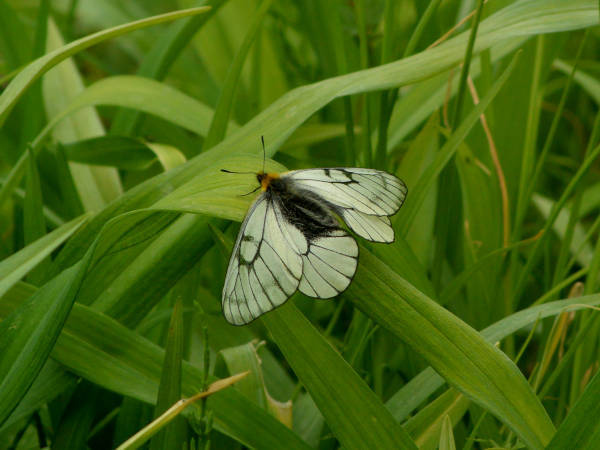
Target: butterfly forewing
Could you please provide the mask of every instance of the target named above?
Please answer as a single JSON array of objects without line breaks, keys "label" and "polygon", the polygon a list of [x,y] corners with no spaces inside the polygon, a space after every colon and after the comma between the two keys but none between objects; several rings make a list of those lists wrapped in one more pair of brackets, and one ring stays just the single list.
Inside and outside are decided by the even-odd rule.
[{"label": "butterfly forewing", "polygon": [[[282,231],[275,211],[276,205],[269,193],[265,192],[259,196],[251,208],[240,229],[227,272],[223,292],[222,306],[225,317],[232,324],[240,325],[248,323],[262,314],[271,310],[285,302],[297,289],[302,272],[302,258],[291,245]],[[254,256],[250,259],[246,259],[250,254]]]},{"label": "butterfly forewing", "polygon": [[291,171],[281,176],[293,179],[297,187],[313,191],[327,201],[342,208],[350,208],[368,215],[387,216],[392,215],[399,209],[403,202],[407,191],[403,182],[396,177],[385,172],[372,169],[342,168],[333,168],[331,169],[310,169]]},{"label": "butterfly forewing", "polygon": [[[298,289],[306,295],[318,298],[330,298],[344,291],[352,280],[357,266],[358,246],[354,238],[339,225],[338,217],[357,235],[374,242],[394,242],[394,233],[388,216],[397,212],[405,198],[407,190],[403,182],[393,175],[378,170],[355,168],[334,168],[330,169],[310,169],[287,172],[280,175],[268,174],[269,183],[253,204],[241,226],[226,275],[222,303],[224,315],[230,323],[238,325],[246,324],[283,303]],[[268,176],[259,174],[259,182]]]}]

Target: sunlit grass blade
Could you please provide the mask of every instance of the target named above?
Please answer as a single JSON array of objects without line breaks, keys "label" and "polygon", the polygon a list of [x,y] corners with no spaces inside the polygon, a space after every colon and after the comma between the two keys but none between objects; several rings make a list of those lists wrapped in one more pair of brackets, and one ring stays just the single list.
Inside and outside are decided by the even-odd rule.
[{"label": "sunlit grass blade", "polygon": [[150,424],[141,430],[117,448],[119,450],[136,449],[143,445],[144,443],[172,421],[188,407],[195,402],[230,386],[238,381],[247,375],[247,373],[241,373],[228,378],[219,380],[211,384],[207,390],[199,393],[190,398],[183,399],[174,404],[158,417]]}]

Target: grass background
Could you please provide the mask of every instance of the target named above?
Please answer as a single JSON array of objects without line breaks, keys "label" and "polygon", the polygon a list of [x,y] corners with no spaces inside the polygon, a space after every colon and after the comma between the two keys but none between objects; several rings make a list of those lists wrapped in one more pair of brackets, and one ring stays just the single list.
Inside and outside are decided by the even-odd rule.
[{"label": "grass background", "polygon": [[[596,0],[438,1],[396,0],[266,0],[26,1],[0,0],[0,319],[0,448],[112,448],[122,444],[178,400],[204,390],[215,380],[250,370],[249,376],[190,407],[151,438],[148,448],[446,448],[594,448],[600,436],[599,305],[600,118],[599,12]],[[392,245],[361,243],[359,269],[349,289],[334,301],[316,301],[299,295],[246,328],[227,325],[220,311],[220,293],[231,246],[251,198],[239,196],[254,189],[254,176],[222,174],[219,170],[258,171],[262,163],[260,136],[265,138],[269,170],[352,165],[382,168],[403,178],[410,189],[406,203],[393,220],[397,240]]]}]

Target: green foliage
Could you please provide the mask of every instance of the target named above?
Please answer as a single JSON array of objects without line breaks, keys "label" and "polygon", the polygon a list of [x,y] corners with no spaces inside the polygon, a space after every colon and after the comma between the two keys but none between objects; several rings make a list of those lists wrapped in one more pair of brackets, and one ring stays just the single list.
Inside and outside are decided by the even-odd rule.
[{"label": "green foliage", "polygon": [[[191,448],[516,448],[594,448],[600,434],[597,418],[600,401],[599,236],[600,180],[596,159],[600,151],[598,2],[594,0],[523,0],[496,2],[263,0],[48,2],[0,1],[0,279],[0,448],[108,448],[120,445],[177,402],[243,371],[250,375],[185,409],[174,421],[153,427],[151,448],[167,448],[184,443]],[[260,136],[266,140],[266,170],[353,165],[380,167],[403,178],[409,187],[406,204],[392,220],[397,240],[391,245],[361,243],[358,271],[348,290],[335,300],[316,301],[297,294],[285,305],[244,328],[229,326],[221,314],[220,295],[232,241],[250,203],[263,160]],[[220,169],[250,173],[242,176],[223,173]]]}]

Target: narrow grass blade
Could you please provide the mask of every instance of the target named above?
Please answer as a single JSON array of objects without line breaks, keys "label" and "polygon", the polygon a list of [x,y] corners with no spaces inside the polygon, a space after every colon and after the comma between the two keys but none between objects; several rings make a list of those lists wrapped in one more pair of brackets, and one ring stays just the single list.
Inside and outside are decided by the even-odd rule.
[{"label": "narrow grass blade", "polygon": [[518,52],[513,58],[511,62],[482,99],[469,113],[444,145],[440,150],[435,160],[427,169],[420,178],[416,186],[412,187],[402,211],[400,218],[401,222],[400,229],[400,235],[405,236],[413,222],[415,217],[427,194],[439,176],[443,169],[449,162],[461,143],[466,137],[472,128],[478,121],[480,116],[498,93],[503,85],[507,80],[515,66],[518,56]]},{"label": "narrow grass blade", "polygon": [[439,450],[456,450],[456,447],[454,437],[452,430],[452,424],[450,420],[449,416],[445,415],[442,426],[441,434],[439,442]]},{"label": "narrow grass blade", "polygon": [[23,69],[9,84],[0,97],[0,126],[2,126],[8,115],[18,100],[32,83],[48,70],[63,60],[89,47],[101,42],[142,28],[208,11],[208,7],[200,7],[164,14],[118,26],[110,29],[101,31],[72,42],[35,60]]},{"label": "narrow grass blade", "polygon": [[[201,102],[164,83],[138,76],[120,75],[102,79],[86,88],[50,122],[42,133],[46,133],[66,117],[83,107],[95,105],[110,105],[133,109],[154,115],[204,137],[208,132],[213,115],[213,109]],[[236,130],[240,127],[230,120],[227,127],[231,132]]]},{"label": "narrow grass blade", "polygon": [[226,379],[222,379],[215,382],[210,385],[207,391],[197,394],[190,398],[180,400],[158,417],[154,421],[118,447],[117,450],[135,449],[140,447],[149,439],[185,410],[189,406],[200,399],[206,397],[230,386],[246,376],[247,372],[232,376]]},{"label": "narrow grass blade", "polygon": [[546,450],[556,450],[569,448],[578,449],[592,449],[596,448],[600,439],[600,423],[597,419],[600,414],[600,373],[596,373],[581,396],[575,404],[570,410],[566,418],[557,431]]},{"label": "narrow grass blade", "polygon": [[134,138],[115,136],[105,136],[96,138],[86,139],[62,145],[62,147],[68,160],[87,164],[114,167],[127,170],[143,170],[160,161],[166,170],[185,162],[185,157],[180,151],[173,147],[154,143],[148,143]]},{"label": "narrow grass blade", "polygon": [[[174,304],[166,341],[165,357],[162,370],[154,416],[156,421],[175,403],[182,398],[181,389],[183,350],[183,315],[181,298],[177,298]],[[181,447],[185,441],[185,423],[181,422],[181,418],[173,417],[172,422],[166,424],[160,429],[159,434],[154,436],[150,445],[150,450],[158,450],[172,446]]]},{"label": "narrow grass blade", "polygon": [[223,140],[226,134],[228,124],[241,72],[251,47],[254,42],[266,15],[273,1],[274,0],[263,0],[255,14],[249,29],[229,68],[210,127],[203,145],[203,150],[207,150]]},{"label": "narrow grass blade", "polygon": [[[163,79],[174,62],[192,38],[213,15],[225,4],[228,0],[209,0],[202,5],[210,8],[206,13],[190,17],[171,25],[167,31],[161,35],[152,48],[145,56],[137,72],[141,77],[159,80]],[[110,130],[111,134],[133,135],[141,115],[139,111],[120,110],[116,115]]]},{"label": "narrow grass blade", "polygon": [[[574,311],[585,309],[589,306],[600,306],[600,294],[571,299],[561,300],[527,308],[503,319],[484,329],[480,333],[487,342],[493,344],[509,336],[522,328],[533,324],[537,321],[545,318],[555,316],[565,311]],[[398,421],[404,419],[424,401],[445,383],[444,379],[431,368],[427,368],[415,377],[388,400],[387,405]]]}]

